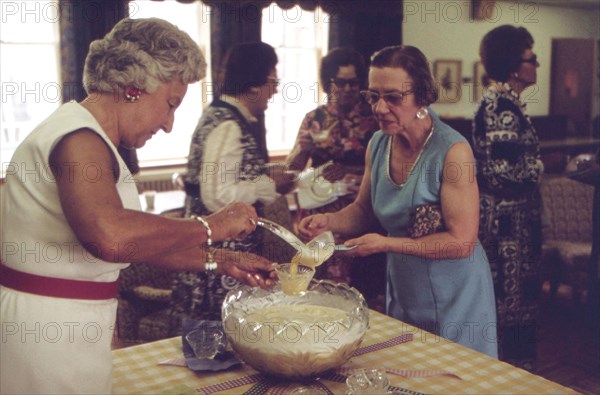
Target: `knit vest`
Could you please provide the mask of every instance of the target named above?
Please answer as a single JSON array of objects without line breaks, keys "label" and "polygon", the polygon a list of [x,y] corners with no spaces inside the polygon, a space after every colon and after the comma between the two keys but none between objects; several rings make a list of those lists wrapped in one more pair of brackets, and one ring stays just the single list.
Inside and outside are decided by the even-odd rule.
[{"label": "knit vest", "polygon": [[[222,123],[228,121],[235,121],[241,129],[241,143],[243,150],[242,160],[239,167],[240,171],[238,178],[243,181],[251,181],[263,175],[268,156],[264,142],[264,132],[259,123],[251,123],[246,120],[236,107],[217,99],[204,111],[192,137],[189,155],[187,172],[185,177],[186,201],[185,213],[186,217],[193,215],[209,215],[213,213],[205,207],[201,199],[201,190],[202,186],[199,181],[205,168],[203,161],[206,138]],[[216,246],[226,247],[240,251],[256,251],[260,239],[257,232],[255,232],[242,241],[231,241],[222,243]],[[253,204],[259,216],[263,216],[264,206],[260,201]]]}]

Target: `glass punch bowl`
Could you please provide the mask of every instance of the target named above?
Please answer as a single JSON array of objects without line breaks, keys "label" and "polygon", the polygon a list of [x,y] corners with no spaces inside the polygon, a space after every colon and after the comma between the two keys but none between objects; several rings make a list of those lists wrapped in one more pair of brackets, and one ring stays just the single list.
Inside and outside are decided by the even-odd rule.
[{"label": "glass punch bowl", "polygon": [[355,289],[343,284],[338,284],[325,280],[318,281],[312,280],[307,291],[299,295],[285,295],[279,286],[266,290],[243,285],[229,292],[222,306],[222,315],[223,325],[230,344],[242,360],[265,375],[295,379],[315,377],[328,370],[338,368],[346,362],[360,345],[369,326],[369,314],[367,305],[362,295]]}]

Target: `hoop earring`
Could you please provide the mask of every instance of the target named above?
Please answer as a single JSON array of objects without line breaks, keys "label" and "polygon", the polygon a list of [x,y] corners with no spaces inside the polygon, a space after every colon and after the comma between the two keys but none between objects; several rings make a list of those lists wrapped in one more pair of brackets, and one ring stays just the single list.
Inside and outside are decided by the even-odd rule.
[{"label": "hoop earring", "polygon": [[427,108],[423,107],[421,107],[416,113],[416,117],[420,120],[422,120],[426,118],[428,114],[428,112]]},{"label": "hoop earring", "polygon": [[126,102],[133,103],[138,101],[140,97],[142,92],[139,88],[131,87],[125,91],[124,96]]}]

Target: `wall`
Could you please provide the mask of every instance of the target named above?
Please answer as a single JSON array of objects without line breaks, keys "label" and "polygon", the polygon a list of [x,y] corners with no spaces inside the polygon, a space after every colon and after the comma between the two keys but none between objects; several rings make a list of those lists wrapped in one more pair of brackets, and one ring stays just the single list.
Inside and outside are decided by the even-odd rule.
[{"label": "wall", "polygon": [[[535,42],[533,50],[537,54],[540,65],[538,69],[538,84],[523,93],[530,115],[548,115],[550,106],[551,38],[591,38],[600,39],[600,7],[597,3],[584,6],[572,6],[571,0],[538,2],[532,1],[496,1],[492,7],[488,7],[489,17],[482,20],[473,20],[470,15],[470,1],[465,0],[417,1],[405,0],[404,5],[403,30],[403,44],[416,46],[421,49],[432,63],[437,59],[457,59],[462,61],[462,77],[472,78],[474,64],[478,59],[478,49],[481,38],[490,30],[503,24],[510,24],[524,27],[533,35]],[[446,104],[436,104],[432,106],[439,115],[472,118],[476,104],[472,97],[472,84],[463,82],[462,97],[458,103]],[[597,114],[598,102],[596,93],[595,109]]]}]

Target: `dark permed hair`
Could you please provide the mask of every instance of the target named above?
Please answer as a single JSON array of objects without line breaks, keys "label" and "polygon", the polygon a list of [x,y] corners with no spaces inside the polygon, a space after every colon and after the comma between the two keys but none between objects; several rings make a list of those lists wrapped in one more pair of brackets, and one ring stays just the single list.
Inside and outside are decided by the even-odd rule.
[{"label": "dark permed hair", "polygon": [[357,51],[348,47],[339,47],[330,50],[321,60],[320,75],[321,84],[325,93],[329,94],[332,82],[331,79],[336,77],[340,67],[345,66],[354,66],[359,81],[360,89],[366,88],[367,82],[368,71],[365,64],[363,56]]},{"label": "dark permed hair", "polygon": [[220,93],[224,94],[237,95],[246,93],[250,88],[260,86],[266,83],[269,72],[276,67],[278,60],[277,54],[272,46],[263,42],[256,42],[252,43],[247,43],[237,44],[228,51],[224,59],[220,81],[221,82]]},{"label": "dark permed hair", "polygon": [[522,62],[522,55],[524,51],[533,47],[534,41],[532,36],[525,28],[508,25],[502,25],[488,32],[483,38],[480,45],[479,54],[488,78],[501,82],[506,82],[509,78],[511,74],[518,71]]}]

